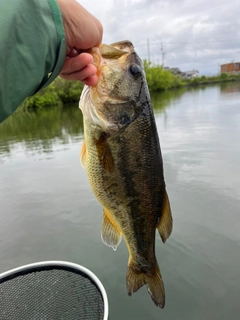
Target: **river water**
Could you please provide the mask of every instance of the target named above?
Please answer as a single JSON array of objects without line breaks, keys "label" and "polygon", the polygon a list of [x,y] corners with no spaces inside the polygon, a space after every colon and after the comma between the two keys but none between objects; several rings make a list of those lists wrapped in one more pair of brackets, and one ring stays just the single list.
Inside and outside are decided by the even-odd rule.
[{"label": "river water", "polygon": [[131,297],[127,296],[125,282],[128,254],[123,240],[116,252],[104,245],[100,237],[102,210],[92,193],[88,183],[86,173],[79,163],[79,154],[83,139],[83,130],[82,117],[77,105],[73,107],[42,109],[34,112],[16,113],[0,125],[0,272],[25,264],[45,260],[65,260],[81,264],[93,271],[100,279],[105,287],[109,298],[110,319],[117,319],[208,320],[240,319],[240,83],[235,83],[193,89],[168,92],[152,96],[163,157],[166,183],[171,204],[174,222],[173,233],[165,245],[156,234],[156,252],[166,290],[166,307],[162,310],[156,307],[144,287]]}]

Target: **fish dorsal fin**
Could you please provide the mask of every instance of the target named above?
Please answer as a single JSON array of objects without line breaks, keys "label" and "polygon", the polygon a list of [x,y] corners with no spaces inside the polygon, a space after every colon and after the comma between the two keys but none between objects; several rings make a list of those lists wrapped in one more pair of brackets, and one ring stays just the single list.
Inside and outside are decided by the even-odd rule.
[{"label": "fish dorsal fin", "polygon": [[80,154],[80,161],[83,168],[85,168],[86,158],[86,144],[84,139],[82,146]]},{"label": "fish dorsal fin", "polygon": [[162,213],[159,221],[157,227],[157,229],[163,242],[165,243],[172,231],[172,224],[173,226],[171,210],[169,201],[168,196],[166,191],[165,189],[163,205],[162,209]]},{"label": "fish dorsal fin", "polygon": [[121,239],[122,237],[120,232],[114,222],[110,217],[110,215],[106,209],[104,207],[104,212],[103,216],[102,227],[101,237],[104,244],[111,247],[115,250],[117,249],[117,247],[121,241]]},{"label": "fish dorsal fin", "polygon": [[107,139],[107,135],[106,133],[102,133],[98,139],[95,139],[95,144],[97,149],[98,159],[100,164],[106,171],[110,173],[113,172],[114,168],[114,161],[111,150],[108,143]]}]

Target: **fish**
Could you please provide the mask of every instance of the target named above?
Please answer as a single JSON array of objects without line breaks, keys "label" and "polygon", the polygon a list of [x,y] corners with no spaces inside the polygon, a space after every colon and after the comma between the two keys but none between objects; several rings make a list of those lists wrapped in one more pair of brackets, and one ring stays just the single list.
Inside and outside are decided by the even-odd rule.
[{"label": "fish", "polygon": [[131,295],[140,289],[143,285],[147,285],[148,292],[156,306],[163,308],[165,304],[165,290],[155,252],[155,238],[157,229],[163,242],[167,240],[172,231],[173,222],[170,204],[166,189],[163,170],[163,163],[158,134],[143,64],[130,41],[126,40],[107,45],[102,44],[89,50],[93,57],[94,64],[97,68],[98,82],[94,87],[85,86],[80,97],[79,106],[83,114],[84,122],[84,140],[80,156],[82,165],[86,169],[91,188],[97,199],[103,207],[103,215],[101,235],[103,243],[116,250],[123,236],[129,253],[128,267],[126,277],[126,284],[128,295]]}]

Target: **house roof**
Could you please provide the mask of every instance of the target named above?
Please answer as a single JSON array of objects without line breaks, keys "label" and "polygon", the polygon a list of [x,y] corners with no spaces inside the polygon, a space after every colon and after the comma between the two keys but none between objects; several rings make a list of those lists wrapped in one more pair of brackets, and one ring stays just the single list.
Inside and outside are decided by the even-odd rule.
[{"label": "house roof", "polygon": [[222,64],[219,66],[224,66],[234,64],[240,64],[240,62],[229,62],[231,63]]}]

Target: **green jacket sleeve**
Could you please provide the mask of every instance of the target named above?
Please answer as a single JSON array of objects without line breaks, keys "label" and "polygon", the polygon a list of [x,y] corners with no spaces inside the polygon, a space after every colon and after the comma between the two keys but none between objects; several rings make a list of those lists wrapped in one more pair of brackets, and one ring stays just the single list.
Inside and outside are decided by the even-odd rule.
[{"label": "green jacket sleeve", "polygon": [[66,54],[66,45],[65,36],[61,13],[56,0],[1,0],[0,3],[0,122],[9,116],[24,100],[28,96],[33,94],[53,81],[55,77],[59,74],[63,65]]}]

